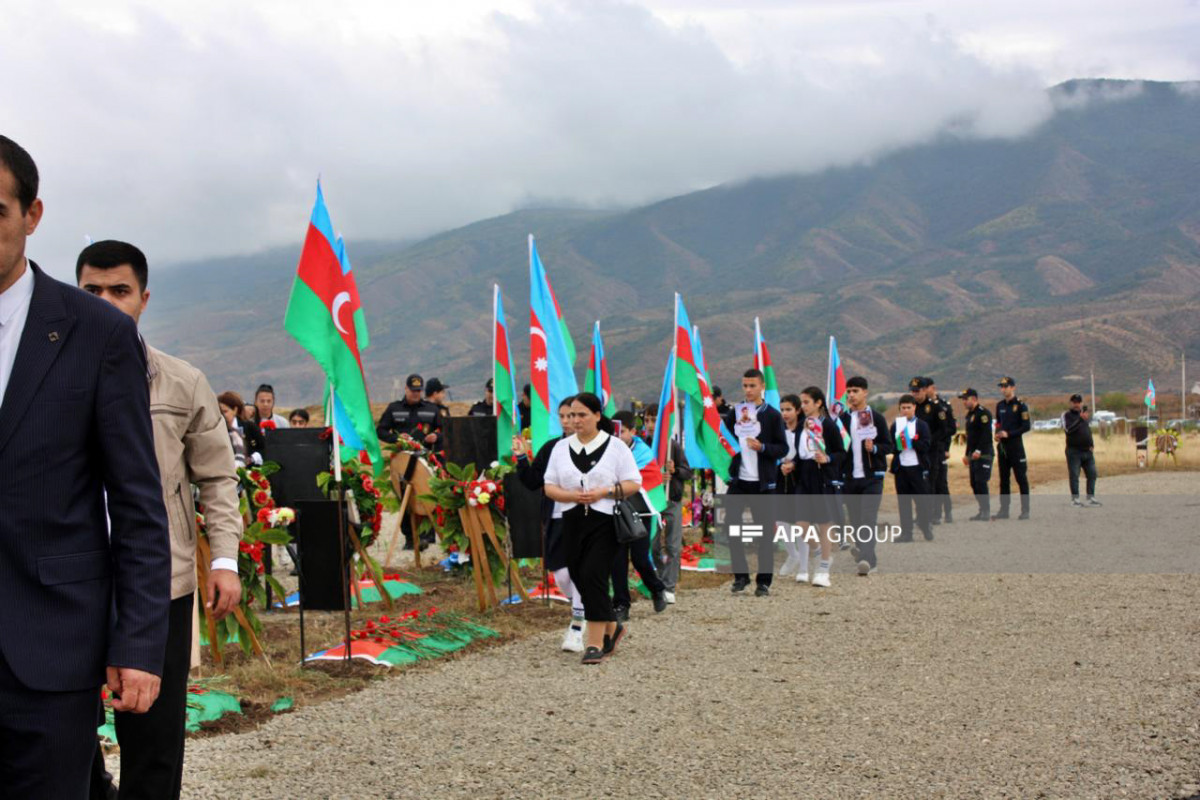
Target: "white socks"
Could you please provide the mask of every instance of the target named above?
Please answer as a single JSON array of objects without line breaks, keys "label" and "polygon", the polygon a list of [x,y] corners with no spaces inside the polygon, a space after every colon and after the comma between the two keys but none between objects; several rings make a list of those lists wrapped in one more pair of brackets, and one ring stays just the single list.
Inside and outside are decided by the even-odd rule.
[{"label": "white socks", "polygon": [[564,567],[553,571],[553,575],[556,583],[562,593],[570,599],[572,608],[572,617],[576,620],[583,620],[584,612],[582,598],[571,580],[568,568]]}]

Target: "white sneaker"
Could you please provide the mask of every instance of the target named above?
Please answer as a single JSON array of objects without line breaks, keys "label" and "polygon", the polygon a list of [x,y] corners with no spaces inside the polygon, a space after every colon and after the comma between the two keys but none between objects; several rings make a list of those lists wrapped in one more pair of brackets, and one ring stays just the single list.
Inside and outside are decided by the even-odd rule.
[{"label": "white sneaker", "polygon": [[796,583],[809,583],[809,574],[807,570],[802,572],[798,571],[795,576]]},{"label": "white sneaker", "polygon": [[1087,506],[1092,507],[1099,507],[1103,505],[1093,497],[1087,497]]},{"label": "white sneaker", "polygon": [[563,651],[570,652],[580,653],[584,651],[583,631],[581,627],[576,627],[573,623],[567,630],[563,639],[561,648]]},{"label": "white sneaker", "polygon": [[1072,506],[1081,508],[1085,506],[1084,505],[1077,496],[1072,499]]},{"label": "white sneaker", "polygon": [[868,576],[872,570],[870,564],[865,559],[857,561],[857,574],[864,577]]},{"label": "white sneaker", "polygon": [[816,572],[813,576],[811,583],[813,586],[827,588],[831,586],[830,577],[829,572]]},{"label": "white sneaker", "polygon": [[794,574],[798,566],[798,560],[791,556],[789,556],[780,568],[778,573],[781,577],[785,577]]},{"label": "white sneaker", "polygon": [[667,604],[675,604],[676,600],[675,593],[664,589],[663,596]]}]

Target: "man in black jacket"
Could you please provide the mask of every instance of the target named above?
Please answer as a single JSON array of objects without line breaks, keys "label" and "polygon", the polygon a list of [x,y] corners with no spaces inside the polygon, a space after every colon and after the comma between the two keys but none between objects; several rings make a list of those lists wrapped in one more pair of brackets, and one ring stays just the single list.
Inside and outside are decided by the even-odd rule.
[{"label": "man in black jacket", "polygon": [[481,416],[494,416],[494,383],[492,378],[489,378],[485,384],[485,395],[484,399],[472,405],[468,413],[470,417]]},{"label": "man in black jacket", "polygon": [[25,243],[43,217],[37,168],[29,154],[9,138],[0,135],[0,713],[0,796],[19,798],[86,798],[95,749],[99,687],[107,682],[115,710],[146,713],[159,695],[167,639],[171,581],[170,534],[153,439],[147,359],[133,320],[104,301],[51,278],[25,257]]},{"label": "man in black jacket", "polygon": [[896,542],[913,542],[913,507],[915,499],[917,525],[922,531],[926,540],[932,540],[933,536],[929,518],[929,456],[932,444],[929,426],[921,419],[916,416],[917,400],[908,393],[899,399],[899,415],[892,425],[891,434],[896,449],[892,460],[891,471],[894,477],[902,531]]},{"label": "man in black jacket", "polygon": [[[1066,436],[1066,454],[1072,503],[1075,507],[1098,506],[1102,504],[1094,498],[1097,478],[1097,472],[1094,455],[1094,443],[1090,427],[1090,415],[1087,407],[1082,405],[1082,396],[1074,393],[1070,398],[1070,408],[1062,417],[1064,431]],[[1087,483],[1087,499],[1086,506],[1079,498],[1079,475],[1081,466],[1085,472]]]},{"label": "man in black jacket", "polygon": [[926,377],[926,400],[933,404],[935,414],[940,430],[935,431],[931,426],[931,433],[934,437],[933,446],[936,476],[931,486],[931,523],[938,526],[944,517],[946,524],[952,524],[952,501],[948,484],[949,451],[958,428],[951,403],[939,395],[933,377]]},{"label": "man in black jacket", "polygon": [[[731,462],[727,495],[768,495],[774,493],[778,474],[778,461],[787,454],[786,432],[780,412],[764,402],[765,377],[759,369],[750,369],[744,373],[742,383],[746,406],[742,403],[729,408],[725,420],[726,426],[738,436],[740,449]],[[774,542],[766,520],[758,548],[759,569],[756,578],[756,596],[768,596],[773,574]],[[743,592],[750,582],[742,539],[730,537],[730,558],[736,575],[731,590],[735,593]],[[727,522],[741,523],[741,511],[735,503],[726,503]],[[750,423],[741,423],[736,419],[739,407],[754,414]]]},{"label": "man in black jacket", "polygon": [[959,397],[964,401],[967,411],[965,419],[966,448],[962,463],[968,467],[971,487],[979,507],[978,513],[969,519],[973,521],[988,521],[990,517],[990,499],[988,485],[990,478],[994,454],[992,439],[992,418],[989,412],[979,404],[977,391],[971,387],[960,392]]},{"label": "man in black jacket", "polygon": [[[895,450],[887,434],[888,426],[883,416],[867,405],[869,383],[863,376],[853,376],[846,381],[848,410],[841,415],[843,428],[850,434],[849,454],[844,463],[845,478],[842,492],[849,514],[849,523],[857,529],[864,526],[873,529],[876,525],[883,490],[884,476],[888,470],[887,456]],[[856,554],[858,574],[866,577],[876,567],[875,538],[863,536],[858,539]]]},{"label": "man in black jacket", "polygon": [[1010,491],[1010,475],[1016,478],[1021,497],[1021,510],[1019,519],[1026,520],[1030,518],[1030,491],[1027,476],[1026,456],[1023,443],[1023,435],[1031,430],[1031,424],[1028,408],[1016,395],[1015,380],[1005,375],[998,384],[1004,397],[997,405],[995,414],[996,430],[995,437],[998,453],[1000,511],[993,519],[1009,519]]}]

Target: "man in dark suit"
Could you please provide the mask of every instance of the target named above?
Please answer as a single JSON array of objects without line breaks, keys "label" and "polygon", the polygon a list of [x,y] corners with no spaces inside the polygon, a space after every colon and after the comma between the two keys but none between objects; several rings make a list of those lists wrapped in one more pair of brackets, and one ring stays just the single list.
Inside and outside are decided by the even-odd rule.
[{"label": "man in dark suit", "polygon": [[[724,424],[738,437],[740,448],[731,463],[727,495],[770,495],[774,493],[778,476],[778,461],[788,453],[785,428],[780,412],[764,402],[765,378],[759,369],[751,369],[744,372],[742,385],[746,402],[729,408]],[[774,546],[771,520],[763,520],[764,531],[758,545],[758,571],[756,577],[756,596],[767,596],[772,582]],[[731,591],[738,593],[743,592],[750,582],[742,539],[730,537],[730,557],[735,576]],[[741,512],[737,504],[726,502],[726,522],[741,523]],[[747,420],[737,418],[742,412],[746,412]]]},{"label": "man in dark suit", "polygon": [[[867,405],[869,383],[863,376],[853,376],[846,381],[849,409],[841,415],[844,430],[850,434],[849,454],[844,462],[845,481],[842,492],[848,510],[849,522],[857,529],[862,527],[875,528],[883,490],[884,476],[888,469],[887,456],[894,451],[893,438],[887,435],[888,426],[883,416]],[[876,568],[875,537],[859,537],[855,556],[859,576],[866,576]]]},{"label": "man in dark suit", "polygon": [[167,522],[153,444],[146,359],[133,321],[106,303],[50,278],[25,257],[25,242],[42,217],[37,168],[29,154],[7,137],[0,138],[0,476],[0,683],[0,794],[25,798],[86,798],[95,740],[98,688],[107,681],[116,709],[145,713],[158,695],[166,642],[171,570]]},{"label": "man in dark suit", "polygon": [[928,501],[930,492],[929,469],[932,440],[929,425],[917,416],[917,400],[909,393],[899,398],[899,415],[893,423],[891,433],[895,448],[891,469],[894,478],[901,524],[901,534],[895,541],[913,542],[913,505],[915,500],[917,526],[921,529],[926,540],[933,540]]}]

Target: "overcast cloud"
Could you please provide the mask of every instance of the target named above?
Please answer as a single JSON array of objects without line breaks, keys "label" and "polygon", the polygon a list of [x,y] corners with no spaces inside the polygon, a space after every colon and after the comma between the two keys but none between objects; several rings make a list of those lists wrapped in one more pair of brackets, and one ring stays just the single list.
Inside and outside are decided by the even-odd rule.
[{"label": "overcast cloud", "polygon": [[586,1],[498,4],[462,1],[444,9],[383,2],[143,3],[103,0],[82,4],[8,0],[0,20],[0,71],[8,79],[0,96],[0,131],[27,146],[41,167],[47,214],[29,253],[59,276],[68,275],[84,236],[125,238],[141,244],[156,262],[249,251],[301,239],[319,172],[336,224],[350,241],[414,236],[492,216],[546,197],[602,206],[640,203],[726,181],[862,161],[950,130],[961,136],[1019,136],[1054,113],[1043,89],[1070,76],[1187,80],[1199,77],[1200,6],[1193,2],[1095,3],[827,2],[730,4],[713,0],[650,0],[644,4]]}]

